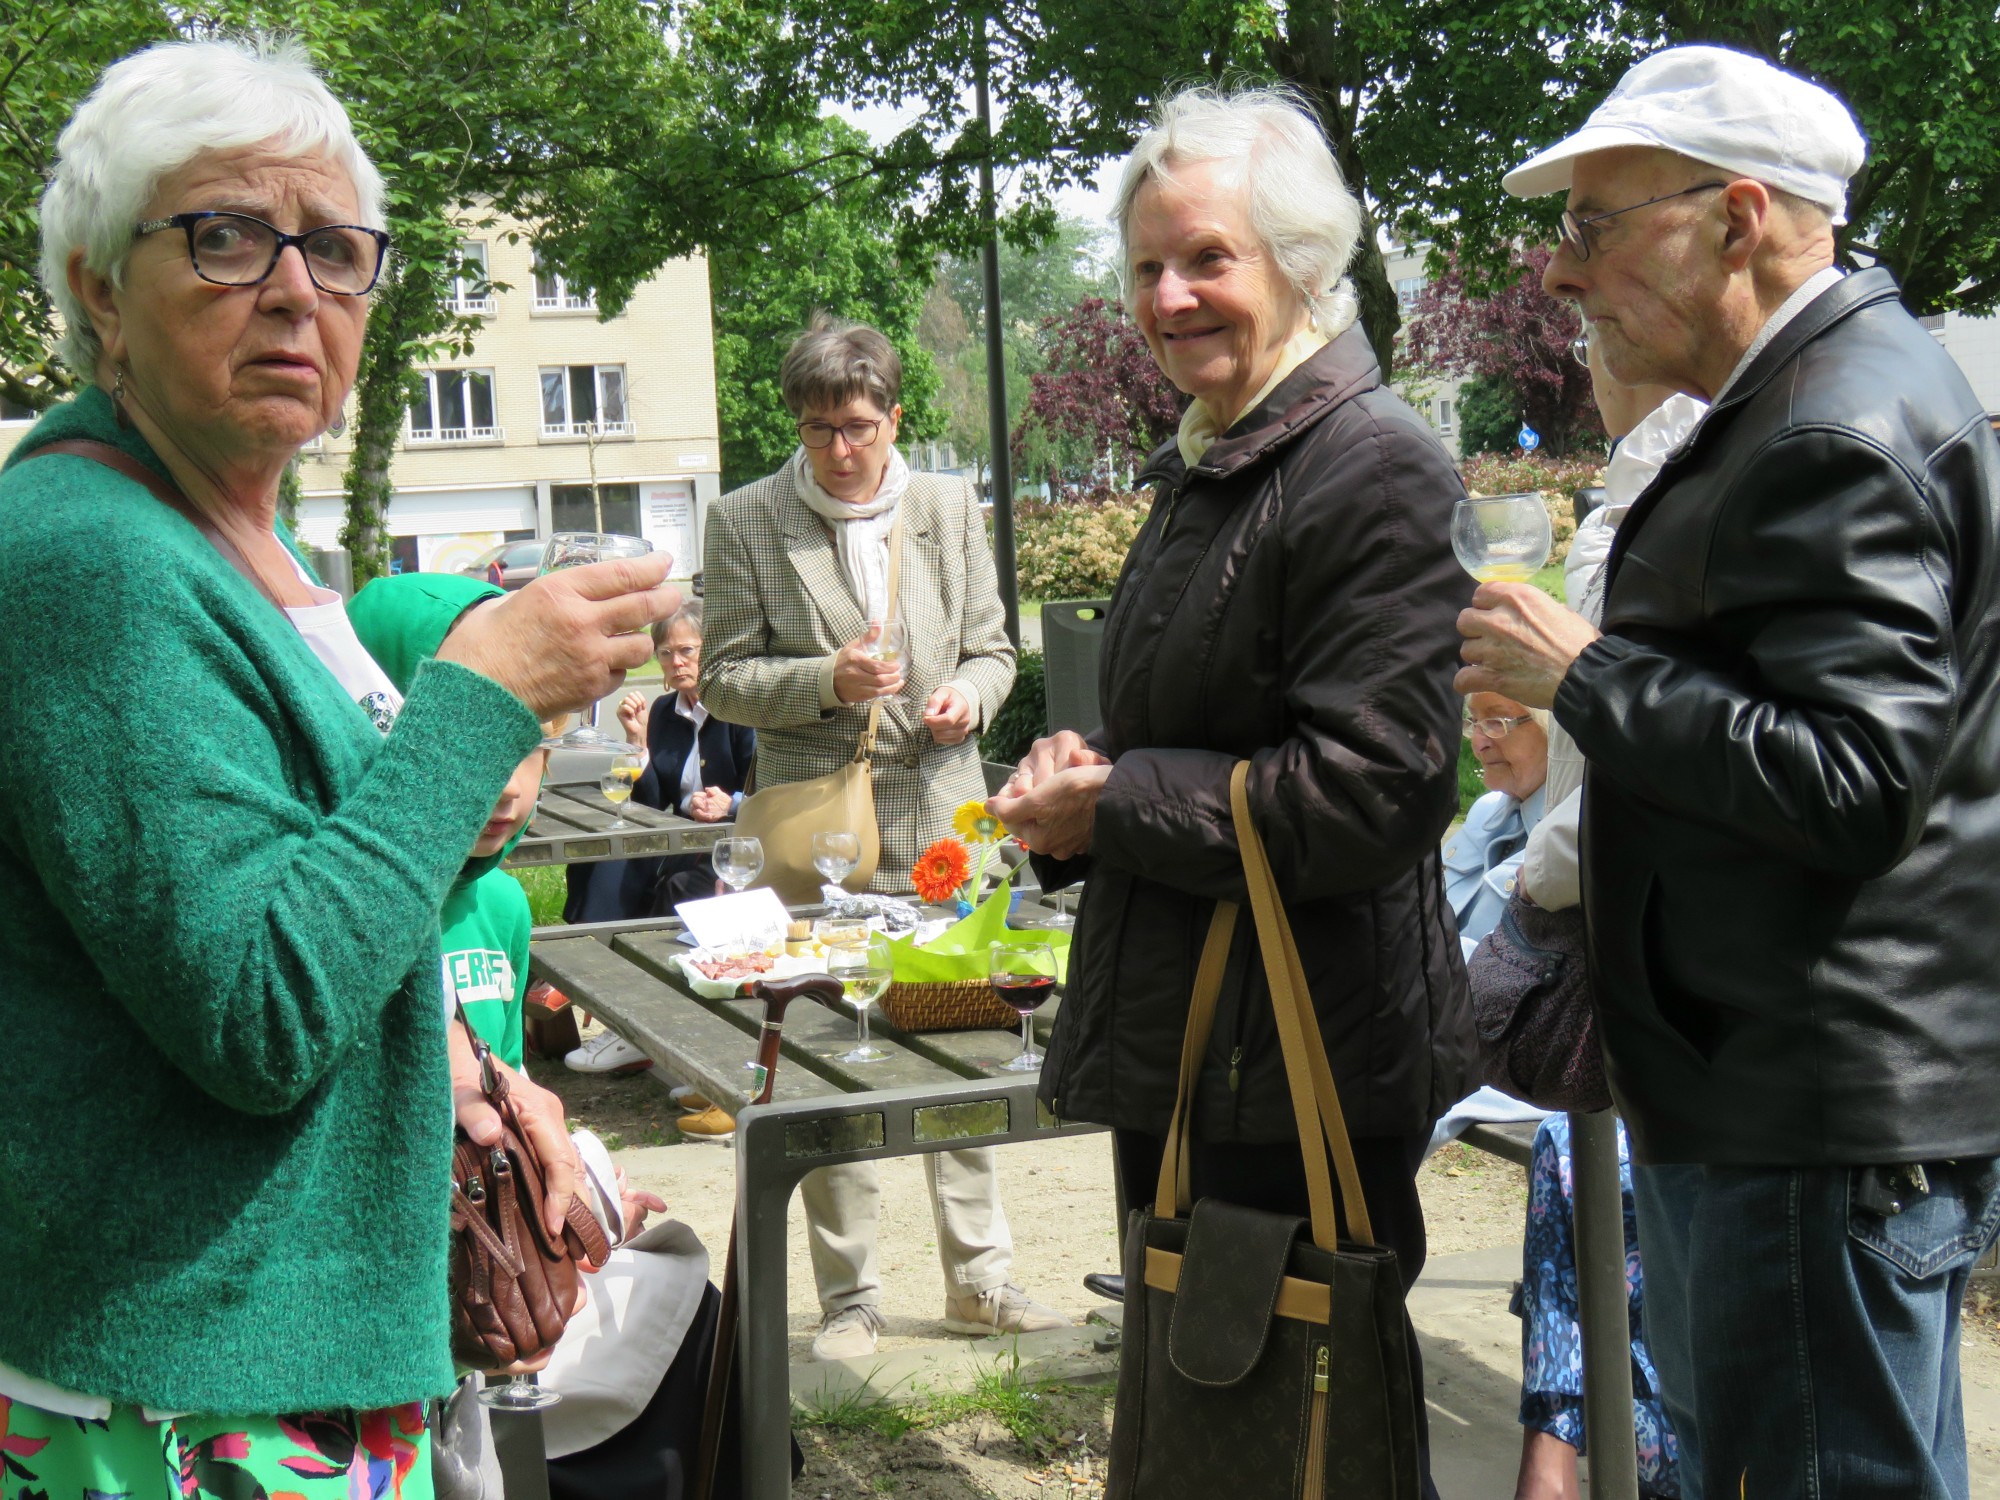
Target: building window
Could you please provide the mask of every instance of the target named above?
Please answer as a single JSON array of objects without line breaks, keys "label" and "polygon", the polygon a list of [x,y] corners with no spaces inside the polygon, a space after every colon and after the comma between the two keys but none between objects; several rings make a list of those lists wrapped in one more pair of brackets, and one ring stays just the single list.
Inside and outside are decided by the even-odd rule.
[{"label": "building window", "polygon": [[629,436],[634,432],[625,401],[625,371],[623,365],[580,365],[546,368],[540,370],[543,416],[542,437]]},{"label": "building window", "polygon": [[420,390],[408,412],[408,438],[411,443],[455,443],[499,441],[503,435],[495,421],[492,371],[488,370],[434,370],[419,372]]},{"label": "building window", "polygon": [[630,535],[640,534],[638,486],[627,483],[602,483],[597,486],[595,499],[588,484],[552,485],[550,491],[552,524],[555,531],[601,531]]},{"label": "building window", "polygon": [[1425,278],[1417,276],[1398,279],[1394,284],[1400,310],[1405,316],[1414,311],[1417,301],[1426,284]]},{"label": "building window", "polygon": [[35,409],[12,399],[4,394],[0,394],[0,423],[22,423],[34,421],[39,414]]},{"label": "building window", "polygon": [[455,313],[491,315],[496,308],[488,273],[487,245],[483,242],[469,241],[460,246],[461,263],[454,278],[448,304]]},{"label": "building window", "polygon": [[537,266],[534,273],[535,286],[533,308],[539,312],[556,311],[593,312],[597,309],[593,290],[571,288],[562,275]]},{"label": "building window", "polygon": [[1435,404],[1437,430],[1442,434],[1450,434],[1455,431],[1456,414],[1454,400],[1450,398],[1439,398]]}]

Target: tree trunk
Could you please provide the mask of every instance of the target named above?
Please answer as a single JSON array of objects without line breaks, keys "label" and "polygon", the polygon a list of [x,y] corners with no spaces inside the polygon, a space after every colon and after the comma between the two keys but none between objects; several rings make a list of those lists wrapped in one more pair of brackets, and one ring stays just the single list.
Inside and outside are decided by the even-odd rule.
[{"label": "tree trunk", "polygon": [[1373,346],[1386,383],[1394,373],[1396,339],[1401,323],[1401,308],[1394,288],[1388,279],[1385,258],[1377,242],[1377,228],[1373,214],[1364,202],[1362,209],[1362,235],[1349,273],[1359,299],[1361,323]]},{"label": "tree trunk", "polygon": [[354,450],[345,476],[346,518],[339,540],[349,555],[355,588],[389,571],[390,554],[386,515],[393,490],[389,471],[410,398],[410,375],[413,363],[413,334],[437,300],[435,289],[406,262],[390,261],[375,293],[353,397]]}]

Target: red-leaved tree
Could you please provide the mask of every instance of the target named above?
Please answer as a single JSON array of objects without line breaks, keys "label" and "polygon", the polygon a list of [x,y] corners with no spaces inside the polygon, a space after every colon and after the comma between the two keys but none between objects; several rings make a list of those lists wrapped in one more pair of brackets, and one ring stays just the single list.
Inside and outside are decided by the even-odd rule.
[{"label": "red-leaved tree", "polygon": [[1159,370],[1139,332],[1116,302],[1089,296],[1065,313],[1044,320],[1041,335],[1047,367],[1032,376],[1030,397],[1012,442],[1017,464],[1025,471],[1040,459],[1058,489],[1063,489],[1064,470],[1089,469],[1109,451],[1116,461],[1136,464],[1176,431],[1186,399]]},{"label": "red-leaved tree", "polygon": [[1508,277],[1486,292],[1476,292],[1455,261],[1420,292],[1404,330],[1407,364],[1443,376],[1471,376],[1511,393],[1521,420],[1540,435],[1543,450],[1554,456],[1565,455],[1581,446],[1598,447],[1604,441],[1587,370],[1570,352],[1581,322],[1573,308],[1548,296],[1541,284],[1551,253],[1543,246],[1516,251]]}]

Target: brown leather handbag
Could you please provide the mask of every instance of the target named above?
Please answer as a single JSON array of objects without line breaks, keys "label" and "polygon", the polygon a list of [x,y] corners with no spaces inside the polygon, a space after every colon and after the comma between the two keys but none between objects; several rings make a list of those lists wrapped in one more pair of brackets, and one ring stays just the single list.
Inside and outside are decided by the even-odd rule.
[{"label": "brown leather handbag", "polygon": [[1247,801],[1247,762],[1238,762],[1232,777],[1232,808],[1307,1175],[1309,1218],[1271,1213],[1210,1197],[1191,1203],[1190,1152],[1194,1091],[1209,1041],[1238,912],[1235,903],[1218,902],[1197,972],[1181,1060],[1179,1089],[1152,1207],[1133,1210],[1125,1244],[1125,1311],[1106,1493],[1111,1500],[1418,1500],[1418,1415],[1422,1398],[1414,1384],[1396,1255],[1376,1242],[1329,1063],[1289,923]]},{"label": "brown leather handbag", "polygon": [[493,1370],[541,1356],[559,1340],[575,1304],[581,1260],[601,1266],[611,1250],[600,1225],[581,1199],[571,1197],[561,1238],[550,1237],[541,1210],[546,1198],[546,1172],[486,1045],[459,1010],[480,1065],[482,1092],[502,1118],[503,1136],[492,1148],[475,1145],[461,1130],[456,1133],[451,1194],[452,1348],[458,1363],[474,1370]]}]

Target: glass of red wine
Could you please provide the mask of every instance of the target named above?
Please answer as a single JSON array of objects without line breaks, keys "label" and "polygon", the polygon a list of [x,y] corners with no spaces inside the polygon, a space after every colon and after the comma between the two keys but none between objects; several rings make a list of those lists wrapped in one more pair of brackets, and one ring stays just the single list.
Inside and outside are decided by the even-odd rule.
[{"label": "glass of red wine", "polygon": [[1056,957],[1052,947],[1045,943],[1006,945],[995,943],[990,951],[989,982],[998,998],[1021,1016],[1022,1050],[1018,1057],[1002,1065],[1006,1071],[1039,1071],[1045,1056],[1032,1049],[1031,1017],[1053,993],[1057,983]]}]

